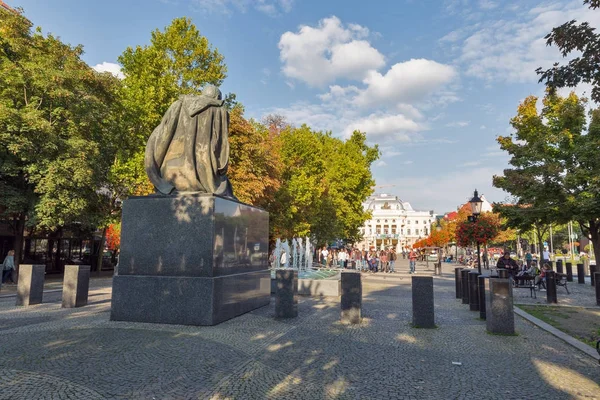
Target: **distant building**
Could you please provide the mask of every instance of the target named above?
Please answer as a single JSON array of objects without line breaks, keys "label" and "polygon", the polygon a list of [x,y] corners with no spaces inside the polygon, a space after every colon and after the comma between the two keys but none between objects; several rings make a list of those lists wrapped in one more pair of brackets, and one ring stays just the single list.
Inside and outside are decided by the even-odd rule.
[{"label": "distant building", "polygon": [[417,211],[413,209],[409,202],[405,202],[393,195],[383,193],[371,196],[363,204],[363,209],[371,211],[372,217],[360,230],[363,240],[356,244],[359,249],[379,249],[393,247],[398,251],[405,247],[409,247],[421,238],[425,238],[430,234],[431,224],[437,219],[434,211]]}]

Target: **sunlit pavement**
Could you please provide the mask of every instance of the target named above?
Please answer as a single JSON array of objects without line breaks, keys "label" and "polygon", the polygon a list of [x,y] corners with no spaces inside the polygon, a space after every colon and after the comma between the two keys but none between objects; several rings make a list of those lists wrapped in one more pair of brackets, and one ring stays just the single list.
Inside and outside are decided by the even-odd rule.
[{"label": "sunlit pavement", "polygon": [[[339,324],[339,299],[300,298],[298,319],[274,320],[274,301],[268,306],[213,327],[193,327],[117,322],[109,322],[110,280],[92,281],[89,306],[77,309],[60,309],[60,291],[44,294],[45,304],[16,309],[14,297],[0,297],[0,399],[177,399],[181,398],[246,399],[334,399],[338,398],[403,399],[483,399],[544,398],[549,399],[600,398],[600,367],[594,360],[522,319],[516,316],[517,337],[488,335],[477,314],[454,298],[453,270],[446,266],[442,277],[434,277],[437,330],[414,329],[410,326],[411,312],[410,275],[405,261],[399,259],[398,274],[363,274],[363,323],[357,327]],[[420,267],[420,274],[433,273]]]}]

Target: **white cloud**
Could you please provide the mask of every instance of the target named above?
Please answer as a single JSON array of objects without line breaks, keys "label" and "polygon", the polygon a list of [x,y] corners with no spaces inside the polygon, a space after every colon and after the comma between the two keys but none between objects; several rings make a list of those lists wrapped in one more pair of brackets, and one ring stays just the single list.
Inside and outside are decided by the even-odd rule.
[{"label": "white cloud", "polygon": [[481,130],[485,130],[486,128],[486,126],[485,125],[481,125],[480,128]]},{"label": "white cloud", "polygon": [[444,126],[449,127],[465,127],[469,125],[470,125],[470,121],[456,121],[448,123]]},{"label": "white cloud", "polygon": [[119,64],[107,62],[104,62],[91,67],[95,70],[99,72],[109,72],[114,76],[120,79],[124,79],[124,75]]},{"label": "white cloud", "polygon": [[428,129],[426,125],[412,120],[401,114],[394,115],[375,113],[368,116],[351,122],[344,131],[346,138],[355,130],[366,132],[370,141],[381,142],[391,141],[402,142],[410,142],[415,136],[414,134]]},{"label": "white cloud", "polygon": [[194,9],[211,14],[229,14],[236,10],[245,13],[251,8],[275,18],[283,13],[289,13],[293,6],[294,0],[192,0],[192,4]]},{"label": "white cloud", "polygon": [[389,165],[384,161],[382,160],[378,160],[380,161],[376,162],[375,166],[377,167],[381,167]]},{"label": "white cloud", "polygon": [[469,167],[481,165],[481,161],[469,161],[471,162],[466,162],[460,165],[460,166],[465,167]]},{"label": "white cloud", "polygon": [[402,162],[402,164],[407,165],[413,164],[413,161],[409,160]]},{"label": "white cloud", "polygon": [[301,26],[297,33],[288,31],[282,35],[279,42],[280,58],[283,63],[282,72],[288,77],[297,79],[305,82],[311,86],[321,86],[340,78],[359,80],[363,79],[368,71],[380,68],[385,64],[384,56],[363,39],[368,33],[368,29],[355,24],[344,26],[336,16],[320,20],[317,27]]},{"label": "white cloud", "polygon": [[552,28],[574,19],[581,22],[586,21],[592,26],[600,26],[600,13],[590,9],[579,1],[570,1],[566,4],[555,3],[548,6],[534,8],[527,12],[513,10],[514,18],[486,22],[483,28],[478,29],[467,38],[463,42],[458,61],[466,67],[465,74],[491,81],[524,82],[537,82],[538,77],[535,71],[538,67],[547,68],[557,61],[561,61],[561,56],[556,47],[547,47],[544,37]]},{"label": "white cloud", "polygon": [[486,10],[490,10],[495,8],[499,6],[498,5],[496,2],[489,0],[479,0],[478,4],[479,8]]}]

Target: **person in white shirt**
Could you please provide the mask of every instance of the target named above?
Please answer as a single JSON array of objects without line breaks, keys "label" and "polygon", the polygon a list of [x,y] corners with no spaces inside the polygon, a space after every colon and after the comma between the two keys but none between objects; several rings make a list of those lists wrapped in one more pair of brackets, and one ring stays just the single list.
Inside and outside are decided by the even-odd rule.
[{"label": "person in white shirt", "polygon": [[326,247],[324,246],[321,252],[321,258],[323,266],[327,267],[327,258],[329,253]]},{"label": "person in white shirt", "polygon": [[543,253],[543,261],[542,261],[543,263],[551,261],[550,260],[550,252],[548,250],[544,250]]}]

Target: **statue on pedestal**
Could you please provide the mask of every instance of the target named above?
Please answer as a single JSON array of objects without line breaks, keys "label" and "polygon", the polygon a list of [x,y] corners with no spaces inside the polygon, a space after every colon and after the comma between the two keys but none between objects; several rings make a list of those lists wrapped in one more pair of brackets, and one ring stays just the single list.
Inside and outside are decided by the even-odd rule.
[{"label": "statue on pedestal", "polygon": [[153,131],[147,143],[145,155],[145,168],[149,178],[159,193],[166,195],[179,192],[193,192],[208,193],[235,199],[231,185],[226,175],[229,159],[229,148],[228,137],[229,115],[220,91],[216,86],[208,85],[201,95],[183,95],[169,107],[161,122]]}]

